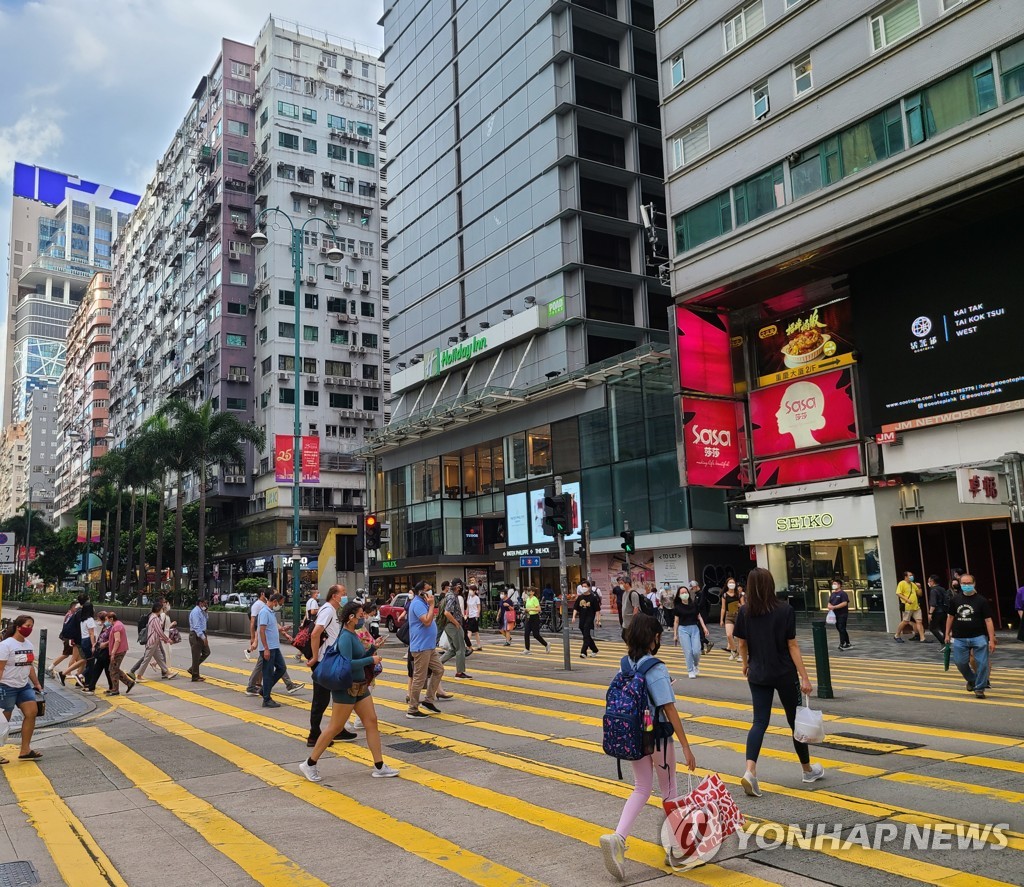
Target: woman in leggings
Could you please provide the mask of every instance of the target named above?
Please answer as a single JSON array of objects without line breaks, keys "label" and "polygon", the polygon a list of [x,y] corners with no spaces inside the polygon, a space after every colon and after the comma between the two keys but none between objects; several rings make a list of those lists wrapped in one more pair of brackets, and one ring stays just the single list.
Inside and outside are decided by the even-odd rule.
[{"label": "woman in leggings", "polygon": [[524,633],[525,653],[531,654],[530,648],[531,636],[543,645],[545,653],[549,652],[549,646],[540,633],[541,605],[534,588],[530,588],[526,591],[527,596],[524,603],[524,608],[527,618],[527,622]]},{"label": "woman in leggings", "polygon": [[[659,738],[654,753],[632,762],[635,788],[625,804],[615,832],[601,837],[599,841],[607,869],[617,880],[624,880],[626,841],[639,814],[647,805],[653,790],[654,775],[657,771],[661,799],[677,798],[676,779],[676,757],[673,735],[679,740],[688,771],[695,771],[696,762],[677,711],[669,672],[664,663],[656,660],[646,673],[646,685],[653,724]],[[663,627],[657,618],[642,614],[635,614],[625,635],[628,648],[627,661],[623,661],[621,668],[634,670],[645,661],[655,658],[661,645]]]},{"label": "woman in leggings", "polygon": [[[802,694],[811,693],[810,680],[796,640],[795,613],[790,604],[776,597],[774,581],[770,571],[756,567],[747,577],[746,602],[737,615],[733,634],[738,642],[743,674],[747,677],[753,704],[753,718],[746,742],[746,771],[741,780],[746,795],[761,797],[756,771],[757,760],[770,719],[772,703],[776,692],[784,709],[790,728],[794,727],[796,711]],[[794,738],[793,743],[803,771],[802,782],[812,783],[822,778],[826,772],[820,764],[811,765],[808,746]]]}]

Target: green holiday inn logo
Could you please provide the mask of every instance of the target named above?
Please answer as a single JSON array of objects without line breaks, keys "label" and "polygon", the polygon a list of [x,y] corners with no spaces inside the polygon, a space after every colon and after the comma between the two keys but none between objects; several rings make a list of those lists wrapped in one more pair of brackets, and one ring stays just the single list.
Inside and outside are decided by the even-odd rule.
[{"label": "green holiday inn logo", "polygon": [[487,348],[487,338],[482,336],[476,336],[471,340],[461,342],[449,348],[443,349],[434,349],[426,355],[424,362],[424,378],[430,378],[472,358]]}]

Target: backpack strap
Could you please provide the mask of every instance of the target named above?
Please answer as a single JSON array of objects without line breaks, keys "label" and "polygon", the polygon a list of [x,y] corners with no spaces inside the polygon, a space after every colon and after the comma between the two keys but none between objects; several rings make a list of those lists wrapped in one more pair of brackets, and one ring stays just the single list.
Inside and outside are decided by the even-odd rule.
[{"label": "backpack strap", "polygon": [[628,656],[623,656],[623,657],[620,663],[620,669],[623,674],[631,674],[634,670],[630,660]]}]

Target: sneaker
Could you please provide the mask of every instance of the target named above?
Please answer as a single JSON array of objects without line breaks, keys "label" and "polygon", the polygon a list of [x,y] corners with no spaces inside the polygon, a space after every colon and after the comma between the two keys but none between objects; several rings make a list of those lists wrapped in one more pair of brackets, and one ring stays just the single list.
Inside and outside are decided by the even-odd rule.
[{"label": "sneaker", "polygon": [[167,680],[175,679],[178,675],[177,671],[162,675],[162,679]]},{"label": "sneaker", "polygon": [[255,697],[260,695],[258,690],[250,687],[245,690],[245,695],[249,697]]},{"label": "sneaker", "polygon": [[545,644],[544,647],[544,651],[546,654],[551,652],[551,644]]},{"label": "sneaker", "polygon": [[758,779],[748,771],[744,773],[741,782],[742,786],[746,795],[754,797],[761,797]]},{"label": "sneaker", "polygon": [[133,680],[129,683],[124,695],[127,695],[135,688],[137,681]]},{"label": "sneaker", "polygon": [[694,671],[690,671],[689,673],[688,671],[688,678],[692,679],[696,679],[698,677],[698,673]]},{"label": "sneaker", "polygon": [[461,680],[473,679],[469,675],[463,672],[457,672],[454,677]]},{"label": "sneaker", "polygon": [[734,651],[730,651],[729,658],[731,661],[735,661],[739,658],[738,655],[739,654]]},{"label": "sneaker", "polygon": [[56,674],[52,666],[46,668],[46,675],[52,679],[56,678]]},{"label": "sneaker", "polygon": [[95,691],[91,689],[87,688],[83,688],[83,692],[90,695],[95,695]]},{"label": "sneaker", "polygon": [[819,764],[813,764],[810,771],[804,772],[802,776],[802,783],[813,783],[823,778],[825,774],[823,766]]},{"label": "sneaker", "polygon": [[205,682],[207,678],[200,676],[194,676],[191,678],[191,682]]},{"label": "sneaker", "polygon": [[279,703],[271,699],[263,701],[263,707],[268,708],[274,708],[281,707]]},{"label": "sneaker", "polygon": [[252,653],[247,647],[244,651],[244,657],[247,662],[251,663],[255,661],[253,658]]},{"label": "sneaker", "polygon": [[524,651],[524,655],[531,655],[531,650],[527,649],[525,650]]},{"label": "sneaker", "polygon": [[430,712],[437,714],[441,713],[440,709],[432,703],[424,701],[421,704],[423,708]]},{"label": "sneaker", "polygon": [[588,658],[588,654],[586,653],[582,653],[580,656],[581,659],[586,659]]},{"label": "sneaker", "polygon": [[966,690],[969,692],[974,692],[976,688],[974,684],[968,683],[966,685]]},{"label": "sneaker", "polygon": [[75,682],[79,689],[85,689],[85,683],[84,679],[81,674],[76,674],[74,677]]},{"label": "sneaker", "polygon": [[976,690],[975,693],[976,698],[981,699],[985,699],[986,695],[984,691],[982,690]]},{"label": "sneaker", "polygon": [[290,695],[293,695],[303,689],[306,685],[302,682],[298,682],[289,687],[288,687],[286,692]]},{"label": "sneaker", "polygon": [[317,765],[315,764],[310,765],[307,761],[302,761],[299,766],[300,771],[310,782],[319,783],[323,781],[323,777],[319,772]]},{"label": "sneaker", "polygon": [[430,715],[424,712],[417,709],[415,712],[407,712],[405,716],[408,719],[425,719],[430,717]]},{"label": "sneaker", "polygon": [[905,639],[901,637],[895,637],[894,640],[898,643],[905,643]]},{"label": "sneaker", "polygon": [[602,851],[604,861],[607,869],[612,876],[621,881],[625,880],[625,840],[615,833],[601,836],[599,843]]},{"label": "sneaker", "polygon": [[344,729],[337,735],[336,740],[344,742],[352,742],[358,738],[357,734],[346,729]]},{"label": "sneaker", "polygon": [[352,725],[352,730],[360,730],[364,729],[364,725],[360,718],[357,716],[353,718]]},{"label": "sneaker", "polygon": [[104,695],[109,697],[112,696],[118,696],[120,695],[119,691],[115,690],[108,690],[104,691]]},{"label": "sneaker", "polygon": [[371,774],[372,777],[377,778],[390,778],[399,776],[399,771],[386,765],[385,765],[379,769],[374,768]]}]

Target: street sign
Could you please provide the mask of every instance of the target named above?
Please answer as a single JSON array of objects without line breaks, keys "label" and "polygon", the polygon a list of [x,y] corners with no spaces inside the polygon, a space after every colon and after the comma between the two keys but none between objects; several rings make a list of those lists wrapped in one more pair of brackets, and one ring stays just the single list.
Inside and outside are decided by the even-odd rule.
[{"label": "street sign", "polygon": [[14,533],[0,532],[0,545],[5,545],[12,544],[15,542],[15,538]]},{"label": "street sign", "polygon": [[541,565],[541,558],[538,556],[520,556],[520,568],[539,568]]},{"label": "street sign", "polygon": [[4,562],[0,564],[0,575],[13,575],[15,572],[15,566],[13,562]]},{"label": "street sign", "polygon": [[13,563],[15,559],[15,544],[0,544],[0,564]]}]

